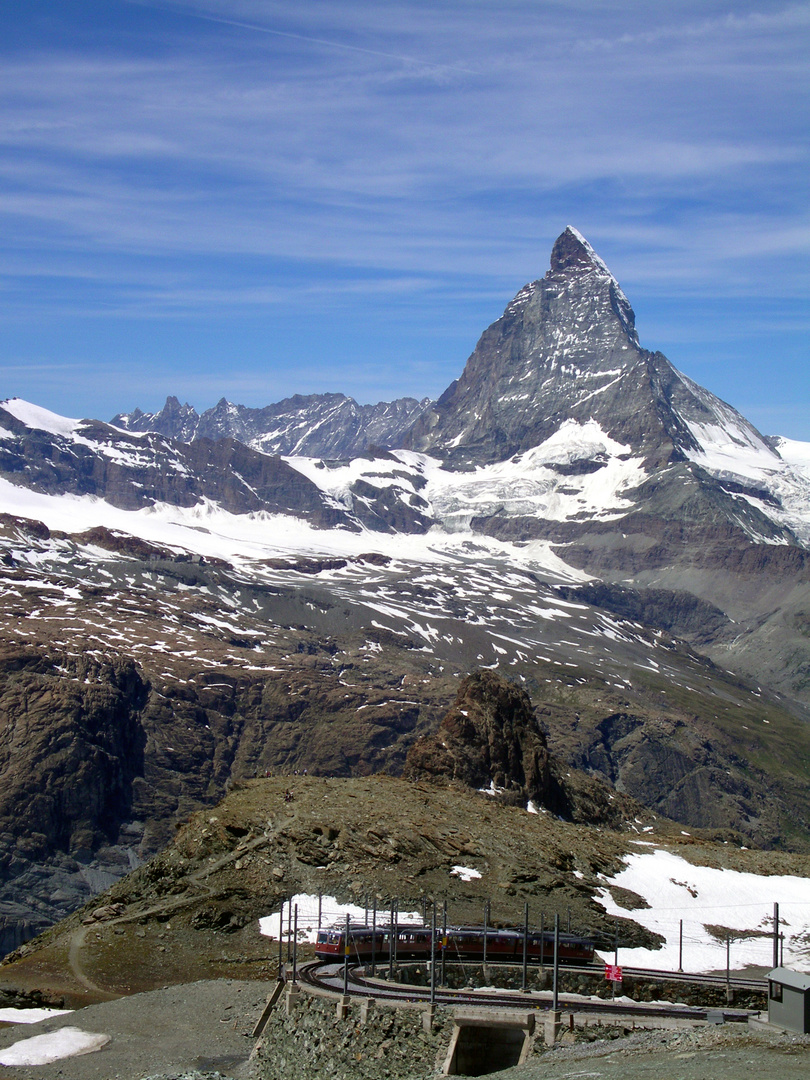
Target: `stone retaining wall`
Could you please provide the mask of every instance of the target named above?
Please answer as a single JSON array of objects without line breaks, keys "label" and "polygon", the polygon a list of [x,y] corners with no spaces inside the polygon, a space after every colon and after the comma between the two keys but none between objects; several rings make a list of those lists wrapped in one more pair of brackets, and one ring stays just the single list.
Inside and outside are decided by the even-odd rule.
[{"label": "stone retaining wall", "polygon": [[333,1080],[428,1080],[441,1070],[450,1042],[454,1020],[443,1010],[437,1009],[431,1026],[425,1023],[425,1006],[413,1007],[377,1005],[370,999],[366,1005],[354,998],[345,1009],[345,1018],[339,1018],[340,1006],[338,1000],[300,993],[291,999],[283,996],[271,1014],[255,1052],[255,1062],[260,1080],[308,1080],[326,1076]]}]

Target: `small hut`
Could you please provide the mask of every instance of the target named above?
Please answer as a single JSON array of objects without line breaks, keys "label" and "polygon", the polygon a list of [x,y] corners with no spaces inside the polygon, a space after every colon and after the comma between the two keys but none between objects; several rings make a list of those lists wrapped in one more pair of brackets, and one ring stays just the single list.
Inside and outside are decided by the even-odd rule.
[{"label": "small hut", "polygon": [[789,1030],[805,1034],[810,1033],[810,976],[780,966],[768,972],[768,1016],[769,1022]]}]

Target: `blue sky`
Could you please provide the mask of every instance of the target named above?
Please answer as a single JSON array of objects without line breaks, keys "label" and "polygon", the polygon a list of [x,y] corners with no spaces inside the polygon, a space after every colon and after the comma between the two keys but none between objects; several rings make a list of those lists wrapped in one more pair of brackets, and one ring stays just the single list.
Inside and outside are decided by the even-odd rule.
[{"label": "blue sky", "polygon": [[0,373],[0,397],[18,395],[68,415],[108,418],[121,409],[157,409],[170,392],[203,410],[221,397],[257,407],[297,392],[343,391],[363,402],[439,394],[461,370],[478,337],[523,284],[545,273],[553,240],[570,223],[584,233],[618,278],[636,311],[640,340],[736,407],[766,433],[810,440],[810,161],[810,3],[620,0],[327,0],[93,0],[26,0],[0,9]]}]

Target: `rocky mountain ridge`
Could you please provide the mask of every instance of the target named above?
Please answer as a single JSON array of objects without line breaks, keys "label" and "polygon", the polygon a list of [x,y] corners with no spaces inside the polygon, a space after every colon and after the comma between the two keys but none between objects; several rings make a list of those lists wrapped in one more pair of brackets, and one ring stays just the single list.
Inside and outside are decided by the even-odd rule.
[{"label": "rocky mountain ridge", "polygon": [[401,435],[430,403],[428,399],[403,398],[374,405],[360,405],[353,399],[341,394],[296,395],[260,409],[236,405],[223,398],[213,407],[200,414],[187,403],[182,406],[176,397],[170,395],[160,412],[151,414],[135,409],[132,413],[115,415],[110,424],[132,432],[156,432],[175,440],[188,443],[201,438],[212,439],[233,438],[256,450],[271,454],[337,458],[357,456],[372,447],[398,446]]}]

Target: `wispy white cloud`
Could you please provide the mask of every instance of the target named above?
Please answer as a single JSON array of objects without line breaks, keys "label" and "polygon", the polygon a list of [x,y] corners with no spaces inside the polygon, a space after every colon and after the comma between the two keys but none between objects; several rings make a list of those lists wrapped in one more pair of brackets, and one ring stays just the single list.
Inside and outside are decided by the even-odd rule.
[{"label": "wispy white cloud", "polygon": [[719,39],[727,39],[733,35],[739,39],[760,39],[760,44],[763,36],[810,29],[810,3],[787,4],[771,11],[751,10],[743,13],[727,11],[719,15],[682,21],[677,18],[677,9],[673,11],[674,21],[636,31],[624,31],[611,38],[583,37],[577,43],[582,48],[591,50],[624,48],[628,46],[638,47],[685,42],[692,46],[696,41],[707,40],[714,44]]}]

